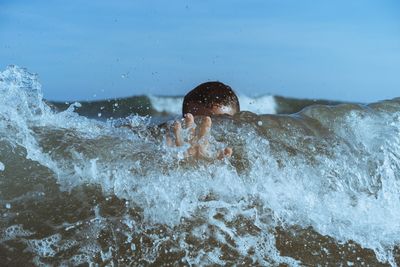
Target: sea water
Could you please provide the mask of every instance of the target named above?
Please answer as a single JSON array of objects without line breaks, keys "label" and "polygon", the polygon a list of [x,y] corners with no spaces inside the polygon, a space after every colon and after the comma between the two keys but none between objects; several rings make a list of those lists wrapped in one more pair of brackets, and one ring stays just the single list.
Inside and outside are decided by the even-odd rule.
[{"label": "sea water", "polygon": [[85,264],[112,265],[207,265],[317,266],[399,265],[400,218],[400,98],[366,105],[310,106],[294,115],[260,115],[244,111],[232,118],[218,117],[213,119],[213,126],[209,136],[210,153],[214,155],[226,146],[233,149],[233,157],[223,160],[187,160],[182,156],[188,147],[168,147],[163,134],[150,131],[154,125],[149,117],[130,116],[124,120],[131,127],[117,127],[117,121],[88,119],[74,112],[77,103],[62,112],[55,112],[44,102],[38,77],[14,65],[0,72],[0,262],[5,265],[67,266]]},{"label": "sea water", "polygon": [[[250,97],[243,95],[239,95],[238,100],[239,98],[240,108],[243,110],[249,111],[260,114],[276,114],[276,103],[273,95],[266,95],[255,97]],[[150,100],[152,105],[157,112],[165,112],[171,114],[181,114],[182,111],[183,97],[175,96],[176,97],[159,96],[149,95]]]}]

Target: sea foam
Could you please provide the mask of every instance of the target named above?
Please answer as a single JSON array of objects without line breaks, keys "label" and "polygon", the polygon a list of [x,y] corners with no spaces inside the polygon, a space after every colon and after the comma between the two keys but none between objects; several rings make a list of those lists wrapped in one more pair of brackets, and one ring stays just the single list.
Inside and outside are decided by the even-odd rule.
[{"label": "sea foam", "polygon": [[[355,241],[361,248],[373,250],[378,260],[396,266],[396,261],[393,251],[399,243],[400,194],[400,101],[396,99],[368,106],[344,105],[336,107],[314,106],[292,116],[260,116],[244,113],[231,120],[225,119],[215,120],[209,139],[211,148],[233,147],[233,157],[224,161],[198,162],[194,164],[180,160],[177,156],[183,149],[170,147],[149,133],[142,117],[130,117],[133,131],[125,127],[115,128],[113,122],[92,120],[76,115],[73,104],[67,111],[56,113],[43,104],[37,77],[18,67],[11,67],[0,74],[0,141],[7,145],[0,147],[2,161],[7,167],[0,175],[8,191],[0,191],[0,198],[12,204],[12,210],[5,212],[5,227],[2,231],[2,242],[20,242],[23,250],[31,252],[36,263],[79,264],[87,263],[156,264],[181,261],[186,264],[200,265],[213,264],[235,264],[240,260],[242,264],[276,265],[280,263],[296,266],[308,259],[284,256],[277,246],[279,235],[276,229],[311,229],[319,234],[333,239],[337,245]],[[32,200],[32,188],[43,193]],[[338,258],[330,264],[344,264],[342,259]],[[31,216],[40,220],[38,225],[32,223]],[[17,218],[20,224],[15,225],[12,218]],[[293,238],[291,242],[306,242]],[[319,254],[327,248],[320,247]]]}]

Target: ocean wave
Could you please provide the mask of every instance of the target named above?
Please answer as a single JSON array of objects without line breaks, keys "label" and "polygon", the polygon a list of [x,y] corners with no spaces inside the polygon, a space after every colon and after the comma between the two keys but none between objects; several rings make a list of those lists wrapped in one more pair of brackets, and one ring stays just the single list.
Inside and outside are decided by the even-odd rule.
[{"label": "ocean wave", "polygon": [[[233,147],[233,157],[224,161],[188,162],[180,157],[186,148],[169,148],[160,136],[154,136],[149,132],[150,123],[147,117],[133,116],[127,118],[133,130],[115,127],[115,120],[102,121],[90,119],[77,115],[74,104],[62,112],[54,111],[44,103],[36,76],[19,67],[10,67],[0,73],[0,157],[2,163],[0,195],[0,259],[3,263],[24,265],[28,264],[77,265],[86,263],[132,265],[160,264],[217,265],[235,264],[272,265],[377,265],[385,263],[395,266],[399,263],[400,224],[400,98],[367,105],[345,104],[335,106],[317,105],[311,106],[293,115],[259,115],[249,112],[242,112],[232,118],[215,118],[209,140],[211,149],[216,151],[226,146]],[[269,101],[268,97],[259,103]]]},{"label": "ocean wave", "polygon": [[[259,114],[276,114],[276,104],[273,96],[265,95],[267,96],[254,97],[250,97],[243,95],[239,95],[239,102],[242,110],[253,112]],[[179,115],[182,113],[182,109],[183,97],[179,96],[174,97],[162,96],[157,96],[149,95],[152,105],[156,111],[161,113],[163,112],[171,114],[175,114]]]},{"label": "ocean wave", "polygon": [[[169,96],[139,95],[122,98],[108,99],[93,101],[76,101],[80,105],[75,107],[75,112],[83,116],[100,119],[108,119],[123,118],[131,115],[150,116],[154,118],[173,118],[181,115],[183,98],[182,96]],[[298,112],[308,106],[317,104],[332,105],[337,105],[342,103],[335,101],[304,99],[298,99],[279,96],[275,96],[267,95],[255,97],[250,97],[243,95],[239,95],[239,100],[242,111],[249,111],[258,114],[290,114]],[[44,101],[55,110],[60,111],[66,110],[73,102]]]}]

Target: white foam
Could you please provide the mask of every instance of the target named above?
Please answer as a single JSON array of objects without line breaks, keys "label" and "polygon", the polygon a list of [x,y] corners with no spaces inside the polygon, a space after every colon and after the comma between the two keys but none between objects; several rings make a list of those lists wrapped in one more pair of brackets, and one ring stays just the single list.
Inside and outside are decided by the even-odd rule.
[{"label": "white foam", "polygon": [[57,248],[62,236],[60,234],[56,234],[42,239],[32,239],[27,241],[28,246],[31,251],[40,257],[45,257],[43,258],[49,257],[53,257],[59,252],[55,249]]},{"label": "white foam", "polygon": [[[329,153],[320,152],[314,156],[312,161],[301,153],[290,155],[281,150],[279,165],[269,142],[247,127],[237,129],[235,133],[224,131],[228,138],[239,138],[245,143],[241,156],[249,161],[245,172],[241,173],[227,161],[195,166],[179,164],[173,155],[176,151],[144,137],[137,136],[126,129],[114,129],[109,123],[91,120],[78,116],[70,110],[55,115],[45,107],[32,111],[32,106],[41,107],[34,97],[24,91],[23,83],[11,79],[12,90],[6,91],[7,85],[0,81],[0,89],[4,95],[0,102],[0,116],[5,117],[0,122],[0,134],[6,135],[10,143],[18,143],[27,150],[28,157],[51,169],[62,188],[68,190],[82,184],[98,184],[104,192],[126,200],[142,210],[145,223],[149,225],[163,224],[175,229],[182,250],[189,251],[189,245],[185,242],[187,233],[179,233],[181,222],[198,219],[205,222],[201,227],[193,230],[193,236],[209,235],[208,226],[214,227],[216,240],[224,243],[228,237],[235,241],[235,248],[240,255],[246,255],[250,247],[256,247],[253,259],[264,265],[273,265],[277,263],[298,264],[295,260],[280,256],[275,244],[273,229],[280,224],[306,228],[310,226],[322,235],[328,235],[342,242],[353,240],[365,248],[373,249],[380,260],[394,262],[391,250],[400,243],[400,161],[400,113],[362,114],[353,112],[328,123],[330,130],[337,138],[325,148]],[[68,136],[63,136],[62,143],[68,147],[59,153],[44,154],[31,128],[40,126],[46,129],[66,129],[75,139],[67,140]],[[41,257],[50,257],[56,254],[54,247],[60,246],[59,234],[48,238],[28,241],[29,248]],[[186,262],[196,264],[210,263],[221,264],[219,256],[221,251],[214,249],[208,252],[200,251],[196,254],[185,253]],[[92,260],[89,255],[101,252],[96,241],[87,241],[73,258],[78,263]],[[96,218],[88,224],[86,231],[89,240],[94,239],[99,232],[107,226],[107,221],[96,212]],[[239,234],[233,225],[239,216],[245,218],[261,230],[256,234]],[[274,103],[266,96],[259,104],[247,104],[262,114]],[[303,139],[308,137],[293,131],[289,137]],[[132,229],[140,232],[130,220],[126,219]],[[109,259],[109,251],[103,251],[102,257]],[[165,241],[155,234],[154,239],[160,243]],[[76,149],[84,144],[86,149]],[[14,70],[18,74],[21,70]]]},{"label": "white foam", "polygon": [[159,112],[165,112],[171,114],[177,114],[177,115],[182,113],[182,109],[183,97],[175,97],[159,96],[155,96],[149,95],[152,105],[155,110]]},{"label": "white foam", "polygon": [[0,163],[0,172],[4,171],[5,170],[5,166],[1,161]]},{"label": "white foam", "polygon": [[256,97],[249,97],[244,95],[240,95],[239,97],[239,101],[241,109],[241,110],[246,111],[250,111],[257,114],[275,114],[276,112],[276,102],[274,96],[268,95]]},{"label": "white foam", "polygon": [[34,233],[30,231],[26,230],[21,225],[17,224],[19,225],[12,225],[3,230],[1,241],[5,241],[12,240],[16,238],[23,237],[27,237],[33,235]]}]

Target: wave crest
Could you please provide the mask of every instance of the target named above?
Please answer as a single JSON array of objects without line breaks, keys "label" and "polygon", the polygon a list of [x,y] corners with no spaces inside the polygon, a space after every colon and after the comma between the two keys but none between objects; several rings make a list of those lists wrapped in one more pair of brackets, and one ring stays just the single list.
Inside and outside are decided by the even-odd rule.
[{"label": "wave crest", "polygon": [[[347,264],[353,259],[354,263],[377,264],[377,260],[396,266],[396,249],[399,244],[400,188],[400,100],[396,99],[367,105],[312,106],[294,115],[259,115],[245,111],[232,118],[215,118],[210,138],[213,144],[233,147],[234,155],[229,161],[192,164],[180,161],[178,155],[182,150],[169,148],[161,141],[163,137],[150,134],[148,120],[135,116],[128,118],[136,131],[114,127],[114,122],[93,120],[77,115],[73,107],[63,112],[52,111],[43,101],[37,77],[17,67],[11,67],[0,74],[0,160],[4,166],[0,174],[1,183],[0,200],[3,226],[0,230],[0,254],[16,257],[20,252],[20,263],[33,262],[37,264],[81,264],[85,263],[156,264],[181,262],[188,264],[258,264],[263,265],[285,263],[293,266],[312,263]],[[315,256],[310,248],[304,248],[304,255],[296,255],[291,244],[308,244],[313,235],[321,243],[331,244],[326,247],[318,246]],[[325,254],[340,250],[342,257],[324,258]],[[351,247],[360,253],[359,260],[354,260]],[[287,246],[278,245],[286,240]]]}]

